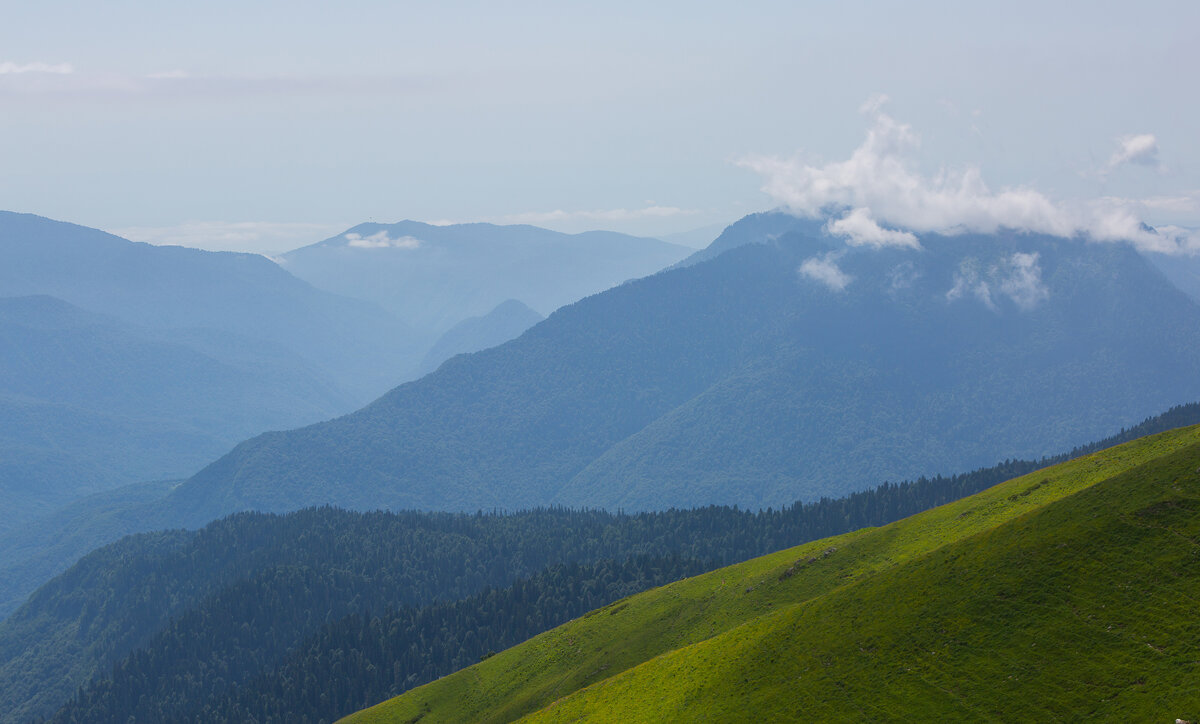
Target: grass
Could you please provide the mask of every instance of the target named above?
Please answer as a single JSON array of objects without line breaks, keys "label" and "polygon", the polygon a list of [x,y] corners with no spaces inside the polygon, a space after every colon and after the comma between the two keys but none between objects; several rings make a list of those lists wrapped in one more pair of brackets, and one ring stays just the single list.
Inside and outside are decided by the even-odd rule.
[{"label": "grass", "polygon": [[1190,718],[1200,713],[1197,698],[1200,651],[1200,555],[1200,425],[1148,437],[1006,482],[977,495],[892,524],[807,544],[643,593],[610,605],[473,666],[348,718],[350,722],[510,721],[527,715],[533,721],[623,720],[828,720],[965,718],[1003,720]]}]

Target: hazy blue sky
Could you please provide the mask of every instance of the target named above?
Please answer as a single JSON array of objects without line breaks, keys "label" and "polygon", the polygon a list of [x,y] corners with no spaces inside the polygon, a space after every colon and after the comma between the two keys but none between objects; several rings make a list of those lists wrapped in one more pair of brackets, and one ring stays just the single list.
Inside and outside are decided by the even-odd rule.
[{"label": "hazy blue sky", "polygon": [[[132,237],[272,251],[309,243],[362,220],[524,221],[566,230],[600,227],[655,235],[729,220],[797,198],[779,185],[779,164],[820,170],[850,157],[882,120],[911,127],[903,151],[910,172],[931,183],[976,167],[991,193],[1022,186],[1063,204],[1112,197],[1158,224],[1200,225],[1200,139],[1195,75],[1200,68],[1200,2],[1062,3],[861,2],[635,3],[164,2],[46,2],[8,3],[0,41],[0,207],[121,231]],[[880,93],[891,101],[863,107]]]}]

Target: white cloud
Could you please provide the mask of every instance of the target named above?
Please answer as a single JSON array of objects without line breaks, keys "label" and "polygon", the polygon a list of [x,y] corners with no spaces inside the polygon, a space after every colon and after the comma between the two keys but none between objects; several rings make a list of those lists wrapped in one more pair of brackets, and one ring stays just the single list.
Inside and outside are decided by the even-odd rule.
[{"label": "white cloud", "polygon": [[68,75],[74,73],[74,67],[68,63],[51,64],[42,62],[35,62],[22,64],[9,61],[0,62],[0,75],[11,75],[33,73],[44,73],[60,75]]},{"label": "white cloud", "polygon": [[[829,215],[843,215],[841,220],[830,225],[830,231],[840,227],[851,243],[879,246],[890,244],[915,245],[897,231],[890,232],[881,225],[917,233],[932,232],[951,234],[969,232],[994,233],[1002,228],[1065,237],[1081,236],[1096,241],[1127,241],[1143,249],[1180,252],[1188,250],[1175,238],[1144,226],[1129,204],[1113,204],[1102,200],[1072,204],[1056,203],[1032,188],[1018,187],[992,190],[984,181],[979,168],[945,169],[930,177],[917,172],[911,158],[920,141],[909,125],[900,123],[881,110],[883,99],[875,98],[862,106],[872,119],[864,141],[846,160],[814,165],[798,158],[746,157],[738,164],[763,176],[763,191],[796,215],[817,218]],[[1147,158],[1146,141],[1130,143],[1130,160]]]},{"label": "white cloud", "polygon": [[1161,167],[1158,157],[1158,146],[1156,138],[1153,134],[1126,135],[1118,140],[1118,147],[1109,160],[1108,166],[1110,170],[1126,164],[1135,164],[1156,167]]},{"label": "white cloud", "polygon": [[366,237],[356,233],[348,233],[344,235],[348,247],[367,249],[394,248],[411,250],[416,249],[423,245],[423,241],[411,236],[404,236],[396,238],[390,238],[386,229]]},{"label": "white cloud", "polygon": [[852,246],[871,246],[877,248],[888,246],[898,246],[919,249],[920,245],[915,235],[909,232],[882,228],[871,216],[870,209],[863,207],[852,210],[840,219],[832,220],[827,224],[827,230],[833,235],[846,237],[847,243]]},{"label": "white cloud", "polygon": [[907,261],[897,265],[890,270],[888,275],[889,281],[889,293],[894,294],[913,287],[917,280],[922,276],[922,272],[916,268],[912,261]]},{"label": "white cloud", "polygon": [[946,294],[947,301],[955,301],[969,294],[976,297],[990,309],[996,310],[995,304],[992,299],[991,288],[989,283],[980,272],[978,260],[969,258],[962,261],[955,275],[953,287]]},{"label": "white cloud", "polygon": [[1200,255],[1200,229],[1179,227],[1171,225],[1154,228],[1157,234],[1169,240],[1167,250],[1160,252],[1169,254],[1180,253]]},{"label": "white cloud", "polygon": [[1043,284],[1038,253],[1019,253],[1012,254],[1000,268],[999,285],[1000,292],[1006,295],[1023,311],[1028,311],[1036,307],[1038,303],[1049,297],[1049,289]]},{"label": "white cloud", "polygon": [[889,95],[882,93],[876,93],[870,97],[859,107],[859,112],[869,114],[878,114],[882,109],[890,100]]},{"label": "white cloud", "polygon": [[1017,252],[984,269],[976,259],[969,258],[962,261],[955,275],[953,287],[946,294],[947,301],[954,301],[969,295],[976,298],[993,311],[998,310],[998,300],[1006,297],[1022,311],[1030,311],[1051,294],[1043,281],[1038,253]]},{"label": "white cloud", "polygon": [[798,269],[800,275],[823,284],[834,291],[843,291],[853,279],[837,266],[835,252],[831,252],[822,256],[809,258],[802,263]]},{"label": "white cloud", "polygon": [[171,226],[145,227],[130,227],[109,229],[110,233],[132,240],[159,245],[173,245],[217,251],[239,251],[271,255],[283,253],[331,237],[349,224],[323,224],[296,222],[248,222],[190,221]]}]

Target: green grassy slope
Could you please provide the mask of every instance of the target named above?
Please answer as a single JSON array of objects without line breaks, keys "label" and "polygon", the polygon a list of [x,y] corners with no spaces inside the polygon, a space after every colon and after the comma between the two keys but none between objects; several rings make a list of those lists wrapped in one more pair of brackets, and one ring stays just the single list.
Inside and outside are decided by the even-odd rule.
[{"label": "green grassy slope", "polygon": [[1200,531],[1200,426],[1148,437],[1019,478],[976,495],[885,527],[818,541],[631,597],[490,658],[479,664],[351,717],[347,721],[508,721],[528,714],[535,720],[807,719],[923,718],[955,715],[975,719],[1125,718],[1172,717],[1200,713],[1200,694],[1193,684],[1200,669],[1200,619],[1194,615],[1200,586],[1196,538]]}]

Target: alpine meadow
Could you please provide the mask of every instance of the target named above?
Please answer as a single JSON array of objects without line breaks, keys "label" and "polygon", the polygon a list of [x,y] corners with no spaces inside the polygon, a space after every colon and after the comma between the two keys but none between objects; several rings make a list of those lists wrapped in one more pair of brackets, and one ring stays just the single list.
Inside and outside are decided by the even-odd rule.
[{"label": "alpine meadow", "polygon": [[229,3],[67,3],[11,7],[0,53],[0,691],[0,724],[403,724],[443,722],[1200,722],[1200,155],[1189,69],[1200,66],[1200,6],[1179,0],[968,4],[658,3]]}]

